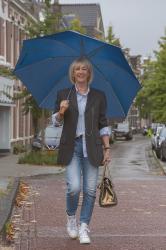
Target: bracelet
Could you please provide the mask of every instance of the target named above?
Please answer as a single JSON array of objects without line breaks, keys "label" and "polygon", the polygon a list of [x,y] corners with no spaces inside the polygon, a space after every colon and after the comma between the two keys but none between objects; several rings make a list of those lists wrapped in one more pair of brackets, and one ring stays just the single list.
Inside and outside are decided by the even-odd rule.
[{"label": "bracelet", "polygon": [[112,148],[109,147],[104,147],[105,150],[110,149]]}]

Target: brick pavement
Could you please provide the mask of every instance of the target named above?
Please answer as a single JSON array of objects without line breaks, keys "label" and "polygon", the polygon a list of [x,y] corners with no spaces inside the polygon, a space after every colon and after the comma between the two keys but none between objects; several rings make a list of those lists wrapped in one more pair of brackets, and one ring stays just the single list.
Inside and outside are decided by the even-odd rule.
[{"label": "brick pavement", "polygon": [[[97,197],[93,216],[90,227],[92,244],[88,245],[80,245],[78,240],[71,240],[66,233],[65,196],[64,197],[65,189],[64,177],[62,173],[61,175],[46,177],[37,177],[25,179],[33,189],[38,191],[40,195],[36,197],[36,206],[35,210],[37,223],[37,247],[31,246],[33,247],[28,249],[47,250],[77,250],[81,249],[90,250],[142,250],[166,250],[166,221],[165,217],[166,201],[166,186],[165,177],[156,177],[132,180],[126,179],[115,179],[114,181],[118,197],[118,206],[110,208],[100,208],[98,205],[98,195]],[[21,249],[26,250],[25,246]]]}]

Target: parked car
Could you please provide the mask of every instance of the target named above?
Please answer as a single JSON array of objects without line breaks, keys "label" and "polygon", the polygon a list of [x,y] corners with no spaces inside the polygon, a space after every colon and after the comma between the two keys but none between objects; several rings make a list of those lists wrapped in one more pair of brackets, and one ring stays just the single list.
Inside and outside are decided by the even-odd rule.
[{"label": "parked car", "polygon": [[[58,127],[52,126],[54,125],[50,125],[46,127],[44,133],[44,147],[48,149],[53,149],[58,148],[60,141],[60,139],[62,131],[62,126]],[[33,139],[32,146],[33,149],[41,149],[42,147],[42,139],[41,132],[42,134],[41,130],[38,135]]]},{"label": "parked car", "polygon": [[166,139],[164,139],[161,144],[161,145],[160,149],[161,147],[160,152],[160,158],[162,161],[166,161]]},{"label": "parked car", "polygon": [[162,127],[162,128],[158,136],[157,137],[157,144],[155,150],[156,154],[158,158],[162,158],[163,160],[163,155],[162,155],[164,147],[164,144],[163,146],[165,139],[166,141],[166,126]]},{"label": "parked car", "polygon": [[118,122],[117,127],[118,128],[114,129],[114,135],[115,139],[120,138],[125,138],[127,140],[131,140],[133,137],[132,131],[129,125],[129,123],[119,123]]},{"label": "parked car", "polygon": [[154,129],[154,133],[152,134],[151,141],[151,145],[153,150],[155,150],[157,147],[157,139],[163,126],[161,125],[159,126],[158,126]]}]

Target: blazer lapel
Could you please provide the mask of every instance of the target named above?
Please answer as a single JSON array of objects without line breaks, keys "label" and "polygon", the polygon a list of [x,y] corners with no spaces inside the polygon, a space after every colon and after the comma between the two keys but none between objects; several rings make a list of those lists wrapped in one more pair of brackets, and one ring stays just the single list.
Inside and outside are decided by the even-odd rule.
[{"label": "blazer lapel", "polygon": [[78,105],[77,100],[76,89],[74,88],[71,94],[71,96],[69,102],[69,106],[71,104],[74,109],[78,112]]},{"label": "blazer lapel", "polygon": [[91,110],[92,105],[93,101],[94,103],[95,97],[93,93],[93,91],[91,88],[88,94],[87,101],[86,105],[85,112],[89,112],[87,111]]}]

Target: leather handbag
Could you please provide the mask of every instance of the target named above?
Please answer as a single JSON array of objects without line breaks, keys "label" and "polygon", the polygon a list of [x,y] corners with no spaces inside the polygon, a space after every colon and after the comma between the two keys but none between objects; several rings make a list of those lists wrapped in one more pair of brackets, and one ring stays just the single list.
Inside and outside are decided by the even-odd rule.
[{"label": "leather handbag", "polygon": [[109,207],[117,205],[117,196],[114,189],[114,186],[111,179],[110,171],[107,163],[106,165],[105,163],[104,167],[103,174],[101,182],[98,187],[100,189],[99,198],[99,206],[102,207]]}]

